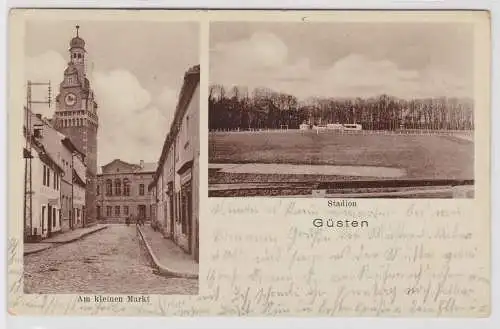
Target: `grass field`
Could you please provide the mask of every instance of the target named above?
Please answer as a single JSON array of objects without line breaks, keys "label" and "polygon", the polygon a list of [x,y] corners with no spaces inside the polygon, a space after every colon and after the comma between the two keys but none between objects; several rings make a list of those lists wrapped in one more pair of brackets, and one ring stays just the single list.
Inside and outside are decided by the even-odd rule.
[{"label": "grass field", "polygon": [[[209,134],[209,163],[271,163],[367,166],[379,166],[405,169],[407,178],[474,179],[474,142],[452,136],[422,135],[413,135],[353,134],[345,135],[332,132],[293,131],[279,133],[271,132],[241,133],[223,133]],[[323,179],[359,179],[359,177],[309,177],[305,175],[291,177],[285,173],[281,175],[235,174],[221,173],[216,170],[209,170],[209,183],[227,183],[240,181],[269,181]]]}]

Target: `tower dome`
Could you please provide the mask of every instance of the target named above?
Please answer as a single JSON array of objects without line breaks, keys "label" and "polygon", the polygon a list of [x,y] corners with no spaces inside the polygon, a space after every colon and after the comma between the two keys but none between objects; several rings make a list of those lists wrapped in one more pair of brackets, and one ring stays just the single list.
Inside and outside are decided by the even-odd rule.
[{"label": "tower dome", "polygon": [[72,38],[70,42],[70,47],[73,48],[84,48],[85,46],[85,41],[81,38],[77,36],[77,37]]},{"label": "tower dome", "polygon": [[70,48],[84,48],[85,46],[85,42],[83,39],[79,37],[78,30],[79,30],[79,26],[77,24],[76,29],[76,36],[71,39],[70,44]]}]

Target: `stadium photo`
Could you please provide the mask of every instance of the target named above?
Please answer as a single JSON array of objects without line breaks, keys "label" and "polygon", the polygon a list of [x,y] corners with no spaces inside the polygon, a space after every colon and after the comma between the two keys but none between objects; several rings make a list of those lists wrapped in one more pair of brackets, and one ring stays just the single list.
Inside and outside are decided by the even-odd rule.
[{"label": "stadium photo", "polygon": [[[285,27],[278,23],[251,25],[226,22],[212,24],[210,49],[209,130],[209,197],[324,197],[359,198],[474,198],[474,102],[472,92],[472,54],[466,46],[473,34],[466,26],[456,25],[435,27],[431,25],[403,24],[397,30],[383,24],[333,24],[326,30],[324,24],[287,23]],[[413,38],[424,46],[416,48],[405,40]],[[362,47],[362,42],[370,42],[371,48]],[[305,36],[300,41],[294,35]],[[355,37],[345,38],[346,32]]]}]

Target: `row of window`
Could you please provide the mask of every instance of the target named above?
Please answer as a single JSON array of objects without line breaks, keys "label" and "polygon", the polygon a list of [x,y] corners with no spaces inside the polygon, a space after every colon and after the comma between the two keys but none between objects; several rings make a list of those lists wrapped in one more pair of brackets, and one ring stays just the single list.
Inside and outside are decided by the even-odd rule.
[{"label": "row of window", "polygon": [[[121,179],[115,179],[114,186],[114,192],[113,189],[113,184],[111,179],[107,179],[106,181],[105,188],[106,188],[105,193],[106,196],[121,196],[122,194],[122,184]],[[126,178],[124,179],[123,180],[123,195],[126,196],[130,196],[130,184],[129,180]],[[145,196],[145,185],[143,184],[139,184],[139,195],[143,196],[144,194]],[[100,192],[100,187],[98,184],[97,189],[97,195],[100,195],[101,191]]]},{"label": "row of window", "polygon": [[86,122],[87,121],[83,118],[74,118],[70,119],[61,119],[60,122],[62,127],[80,126],[84,126],[84,125]]},{"label": "row of window", "polygon": [[83,58],[83,54],[79,53],[73,53],[73,56],[71,57],[76,58]]},{"label": "row of window", "polygon": [[[114,209],[114,217],[123,215],[124,216],[128,216],[129,214],[129,206],[123,206],[123,212],[121,212],[121,210],[122,206],[118,205],[114,206],[106,206],[106,216],[110,217],[113,216],[113,207]],[[102,207],[98,206],[97,207],[98,216],[101,217],[101,208]]]},{"label": "row of window", "polygon": [[[42,231],[45,226],[46,208],[48,208],[44,205],[42,205],[41,213],[41,217]],[[52,207],[52,212],[51,221],[52,219],[51,227],[54,228],[56,227],[56,208]],[[59,226],[63,225],[62,224],[62,216],[61,211],[62,210],[58,209],[59,219]]]},{"label": "row of window", "polygon": [[51,171],[52,173],[52,186],[55,190],[59,190],[60,186],[60,175],[55,172],[52,171],[49,167],[44,164],[43,167],[43,185],[49,187],[51,186]]},{"label": "row of window", "polygon": [[58,114],[60,116],[71,116],[76,114],[79,115],[84,115],[84,112],[86,111],[81,110],[79,111],[60,111],[55,114]]}]

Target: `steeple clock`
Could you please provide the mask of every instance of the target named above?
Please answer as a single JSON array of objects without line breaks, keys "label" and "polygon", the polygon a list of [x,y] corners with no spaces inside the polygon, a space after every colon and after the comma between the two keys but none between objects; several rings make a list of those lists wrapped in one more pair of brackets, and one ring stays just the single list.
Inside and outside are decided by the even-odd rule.
[{"label": "steeple clock", "polygon": [[85,224],[89,224],[96,219],[96,198],[95,194],[97,169],[97,135],[98,125],[97,104],[94,98],[94,93],[90,86],[90,83],[86,75],[87,53],[85,49],[85,42],[79,35],[79,27],[77,24],[76,29],[76,36],[71,39],[69,46],[69,61],[65,70],[63,80],[60,84],[59,93],[56,98],[56,108],[54,120],[55,128],[68,137],[77,148],[85,154],[85,161],[87,168],[86,205]]}]

